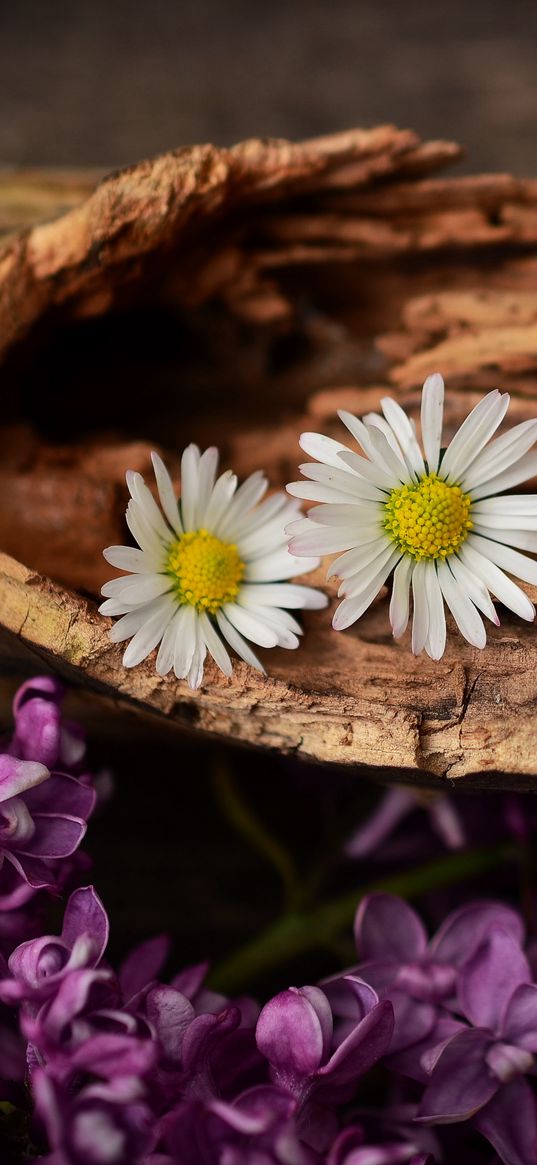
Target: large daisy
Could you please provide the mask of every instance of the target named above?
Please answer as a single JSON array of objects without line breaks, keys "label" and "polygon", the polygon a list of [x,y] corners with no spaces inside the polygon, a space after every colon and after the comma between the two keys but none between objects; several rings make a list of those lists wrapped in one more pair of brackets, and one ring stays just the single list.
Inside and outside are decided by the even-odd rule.
[{"label": "large daisy", "polygon": [[280,492],[260,503],[269,485],[262,472],[254,472],[239,488],[236,476],[229,470],[217,477],[218,451],[213,447],[202,453],[192,444],[183,453],[181,467],[181,497],[178,503],[169,473],[158,454],[152,454],[160,507],[139,473],[128,472],[127,483],[131,497],[126,514],[127,524],[139,547],[115,546],[103,550],[107,562],[131,574],[111,581],[101,588],[106,600],[100,607],[101,614],[121,617],[109,632],[112,642],[130,640],[123,657],[125,667],[135,667],[158,646],[156,669],[161,676],[173,669],[177,678],[186,678],[193,689],[200,686],[207,650],[225,675],[231,675],[232,665],[228,647],[257,670],[264,670],[248,642],[265,647],[297,648],[302,628],[287,608],[324,608],[326,597],[314,588],[285,581],[317,567],[318,557],[295,558],[288,550],[285,526],[297,512],[297,505]]},{"label": "large daisy", "polygon": [[362,455],[323,435],[305,432],[300,439],[301,448],[317,461],[299,466],[307,481],[288,485],[291,495],[320,503],[288,528],[291,552],[297,555],[323,555],[344,552],[332,564],[328,573],[341,579],[339,594],[344,597],[333,618],[334,629],[348,628],[367,610],[393,571],[390,619],[395,638],[400,637],[408,625],[411,593],[413,606],[412,649],[416,655],[424,649],[435,660],[443,655],[446,637],[445,602],[463,636],[475,647],[484,648],[487,636],[480,612],[499,625],[491,595],[523,619],[532,621],[536,610],[525,593],[508,575],[537,585],[537,563],[518,551],[537,551],[537,495],[504,493],[537,473],[537,452],[529,452],[537,439],[537,420],[525,421],[491,442],[507,411],[510,396],[493,391],[483,398],[465,420],[446,449],[442,449],[444,382],[438,373],[424,383],[421,406],[422,453],[413,423],[393,398],[381,401],[383,415],[369,414],[361,420],[342,410],[339,417],[360,446]]}]

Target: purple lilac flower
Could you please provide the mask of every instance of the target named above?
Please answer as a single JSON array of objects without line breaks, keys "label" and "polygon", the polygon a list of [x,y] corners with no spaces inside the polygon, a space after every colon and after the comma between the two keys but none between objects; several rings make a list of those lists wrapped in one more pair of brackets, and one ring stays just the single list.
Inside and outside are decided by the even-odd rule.
[{"label": "purple lilac flower", "polygon": [[80,777],[85,753],[85,738],[81,726],[63,718],[61,709],[64,693],[63,687],[53,676],[40,676],[27,681],[18,690],[13,701],[14,731],[5,751],[23,760],[39,761],[49,769],[57,769]]},{"label": "purple lilac flower", "polygon": [[154,1133],[151,1112],[140,1095],[138,1087],[118,1088],[104,1094],[99,1086],[87,1086],[74,1095],[56,1082],[41,1068],[34,1073],[32,1084],[37,1114],[45,1127],[51,1151],[42,1160],[44,1165],[143,1165],[154,1142]]},{"label": "purple lilac flower", "polygon": [[64,885],[75,853],[85,833],[87,821],[94,807],[95,795],[87,774],[73,775],[81,766],[85,748],[78,726],[63,722],[60,709],[61,689],[54,679],[42,677],[22,685],[15,697],[14,704],[15,727],[13,735],[0,750],[0,908],[2,915],[0,933],[6,947],[33,931],[31,906],[39,889],[58,890]]},{"label": "purple lilac flower", "polygon": [[372,990],[351,975],[345,980],[349,990],[357,998],[360,1013],[352,1029],[339,1043],[335,1043],[333,1013],[327,995],[318,987],[289,988],[270,1000],[261,1011],[256,1030],[257,1046],[269,1063],[272,1081],[298,1101],[297,1122],[302,1138],[318,1150],[325,1149],[334,1131],[333,1105],[351,1099],[356,1089],[357,1082],[388,1049],[393,1031],[393,1008],[387,1001],[381,1003]]},{"label": "purple lilac flower", "polygon": [[534,1090],[524,1077],[535,1072],[537,1048],[537,987],[531,981],[531,972],[525,956],[512,932],[495,926],[459,971],[458,994],[462,1013],[472,1025],[449,1041],[438,1058],[421,1103],[420,1118],[429,1123],[451,1123],[468,1119],[476,1114],[475,1123],[491,1142],[502,1159],[512,1165],[534,1165],[537,1158],[537,1101]]},{"label": "purple lilac flower", "polygon": [[487,933],[498,924],[506,928],[518,944],[523,939],[523,924],[517,913],[501,903],[476,902],[461,908],[449,915],[430,943],[422,922],[414,910],[403,900],[388,894],[372,894],[361,903],[355,920],[355,934],[358,952],[364,961],[359,966],[359,974],[376,989],[380,997],[391,999],[395,1014],[395,1029],[390,1051],[394,1054],[413,1048],[412,1053],[391,1062],[402,1071],[423,1079],[428,1068],[427,1051],[453,1035],[462,1025],[452,1014],[458,1010],[456,995],[457,971]]}]

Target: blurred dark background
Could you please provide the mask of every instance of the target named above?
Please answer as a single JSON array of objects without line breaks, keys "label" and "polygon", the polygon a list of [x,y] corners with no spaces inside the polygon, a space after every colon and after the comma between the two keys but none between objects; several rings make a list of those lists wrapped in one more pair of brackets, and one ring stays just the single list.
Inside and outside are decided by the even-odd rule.
[{"label": "blurred dark background", "polygon": [[0,5],[0,165],[95,166],[110,169],[178,145],[207,141],[225,145],[248,136],[308,136],[390,120],[415,129],[425,137],[453,137],[467,147],[466,171],[507,170],[519,175],[536,173],[537,84],[535,62],[537,7],[534,0],[452,0],[448,3],[403,0],[273,0],[256,4],[248,0],[22,0],[16,4]]}]

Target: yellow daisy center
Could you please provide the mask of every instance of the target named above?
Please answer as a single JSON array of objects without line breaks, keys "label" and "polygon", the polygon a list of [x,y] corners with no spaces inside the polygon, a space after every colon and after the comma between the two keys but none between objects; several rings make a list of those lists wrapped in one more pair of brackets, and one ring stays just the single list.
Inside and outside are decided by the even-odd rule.
[{"label": "yellow daisy center", "polygon": [[417,559],[443,559],[455,552],[467,537],[472,525],[469,515],[471,503],[470,497],[464,493],[459,485],[450,485],[439,479],[434,472],[421,479],[418,483],[405,485],[393,490],[384,506],[385,511],[384,528],[390,537],[402,551]]},{"label": "yellow daisy center", "polygon": [[245,567],[235,545],[222,541],[203,528],[183,535],[169,547],[165,568],[172,580],[175,593],[179,603],[194,606],[196,610],[214,614],[224,605],[234,600],[237,596]]}]

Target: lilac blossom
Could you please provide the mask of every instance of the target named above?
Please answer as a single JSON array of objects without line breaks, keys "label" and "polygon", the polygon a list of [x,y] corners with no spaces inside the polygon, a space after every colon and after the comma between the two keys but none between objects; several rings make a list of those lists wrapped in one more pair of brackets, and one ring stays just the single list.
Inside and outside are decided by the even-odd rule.
[{"label": "lilac blossom", "polygon": [[453,1123],[475,1116],[475,1122],[508,1165],[534,1165],[537,1155],[537,1102],[534,1091],[524,1078],[535,1071],[537,1048],[537,987],[531,981],[531,972],[524,953],[510,931],[495,927],[463,965],[458,976],[458,992],[461,1011],[472,1025],[452,1038],[439,1055],[421,1103],[420,1119],[430,1123]]},{"label": "lilac blossom", "polygon": [[392,1054],[414,1047],[414,1053],[398,1061],[398,1067],[420,1077],[425,1051],[454,1034],[462,1025],[452,1014],[457,1012],[456,986],[458,970],[488,931],[498,923],[505,927],[519,944],[523,936],[522,921],[517,913],[501,903],[476,902],[461,908],[449,915],[431,942],[417,913],[403,900],[388,894],[373,894],[363,900],[358,910],[355,923],[355,935],[358,952],[364,961],[360,963],[359,973],[384,998],[390,998],[395,1014],[395,1028],[391,1048]]},{"label": "lilac blossom", "polygon": [[360,1013],[351,1029],[340,1042],[335,1042],[333,1013],[327,995],[318,987],[291,988],[282,992],[267,1003],[260,1014],[256,1030],[257,1046],[269,1064],[273,1082],[296,1098],[299,1106],[298,1122],[303,1138],[315,1148],[324,1149],[333,1130],[333,1120],[329,1105],[336,1099],[340,1102],[351,1098],[356,1090],[357,1082],[388,1049],[393,1032],[393,1009],[389,1002],[380,1002],[374,993],[357,979],[350,976],[345,979],[348,988],[358,1002]]},{"label": "lilac blossom", "polygon": [[35,1072],[32,1082],[37,1114],[45,1127],[51,1151],[42,1160],[45,1165],[145,1165],[147,1154],[154,1142],[154,1125],[149,1107],[137,1093],[141,1091],[135,1086],[125,1090],[122,1086],[104,1094],[98,1086],[88,1086],[74,1094],[57,1083],[41,1068]]}]

